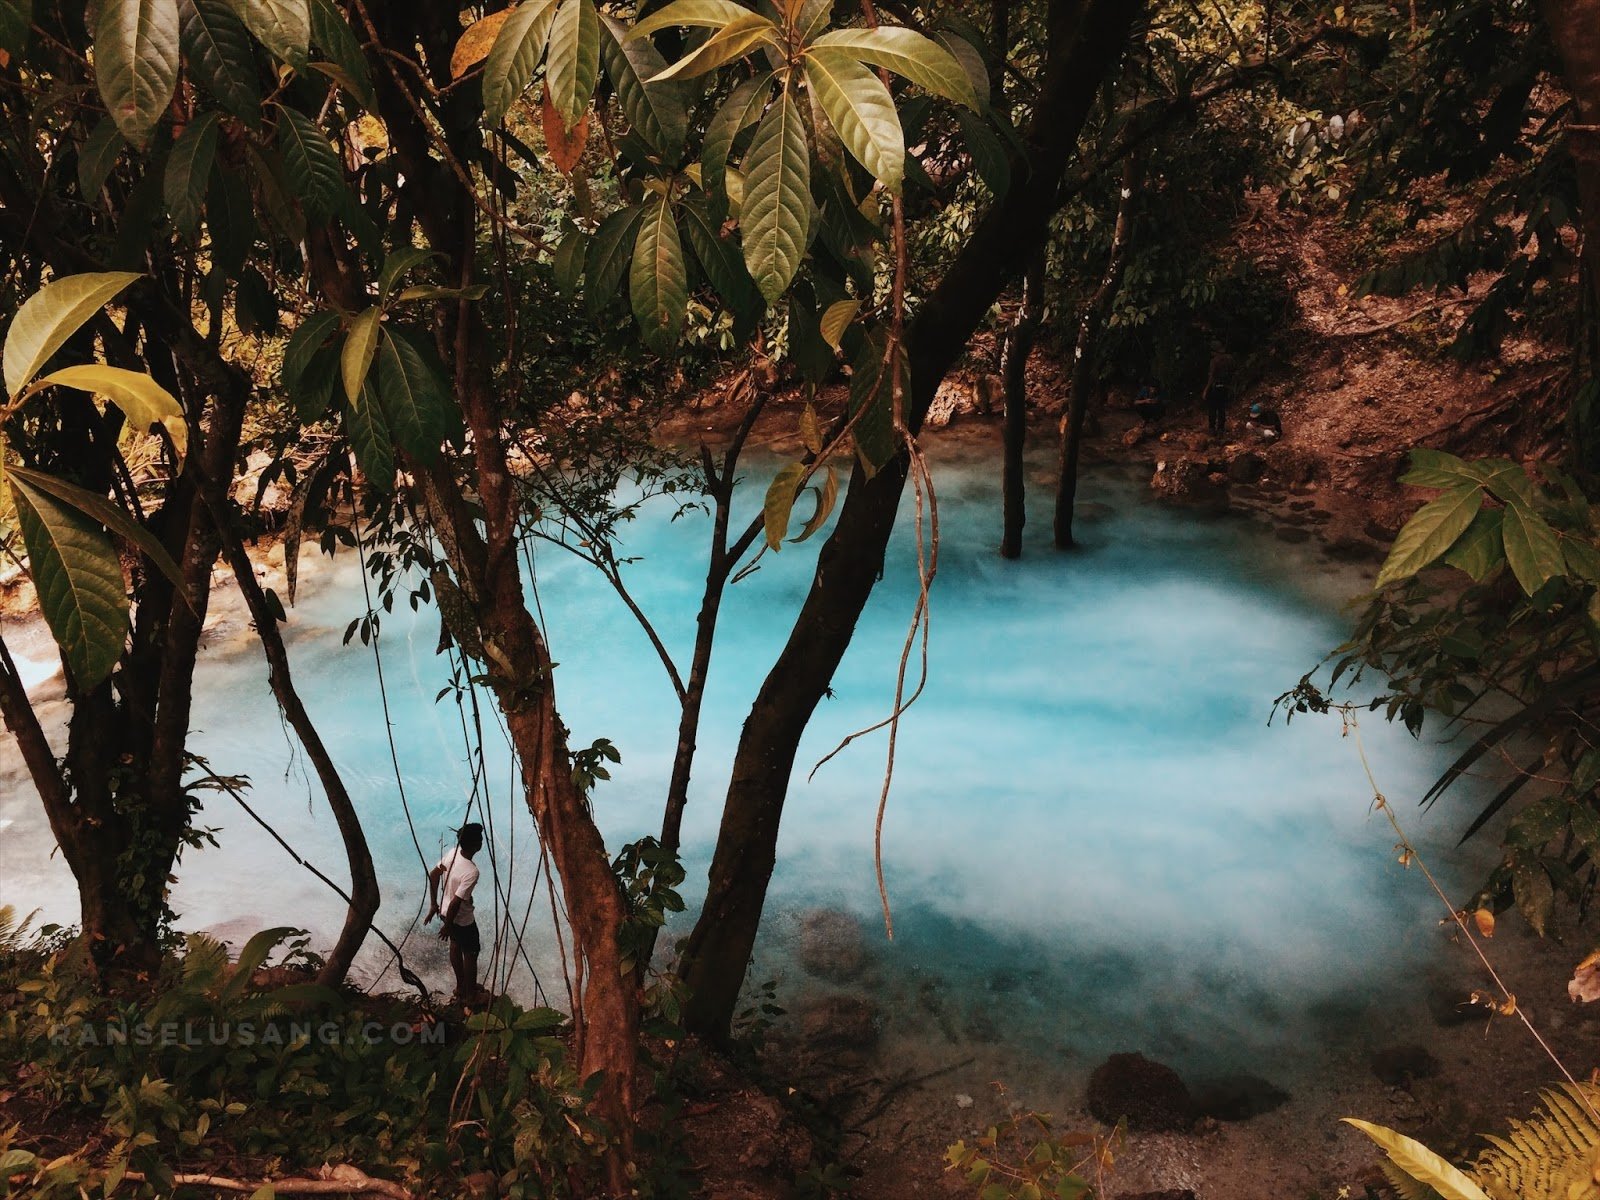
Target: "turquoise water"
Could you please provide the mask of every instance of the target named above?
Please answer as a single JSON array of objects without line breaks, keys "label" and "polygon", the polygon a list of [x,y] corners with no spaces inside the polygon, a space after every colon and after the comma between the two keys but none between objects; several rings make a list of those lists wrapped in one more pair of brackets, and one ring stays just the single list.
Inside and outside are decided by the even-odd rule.
[{"label": "turquoise water", "polygon": [[[897,940],[884,940],[871,864],[873,820],[883,765],[883,734],[861,739],[806,782],[805,771],[843,736],[884,716],[916,587],[910,537],[900,537],[853,646],[807,736],[788,806],[758,978],[774,975],[793,1004],[822,989],[790,955],[799,912],[828,906],[860,917],[869,967],[848,985],[880,1001],[890,1035],[992,1044],[1084,1062],[1108,1049],[1144,1049],[1182,1065],[1217,1066],[1269,1054],[1287,1063],[1330,1027],[1358,1031],[1368,1010],[1415,1001],[1443,913],[1420,877],[1399,867],[1352,745],[1330,720],[1266,724],[1272,700],[1340,638],[1348,618],[1336,606],[1361,578],[1243,522],[1155,506],[1138,480],[1109,471],[1086,481],[1081,553],[1050,552],[1044,489],[1021,563],[997,558],[998,482],[990,465],[949,455],[937,467],[942,519],[941,570],[934,590],[930,686],[904,722],[884,841]],[[461,710],[448,694],[434,610],[386,614],[380,642],[395,752],[413,824],[402,811],[371,648],[340,639],[365,602],[353,555],[313,563],[288,627],[299,688],[332,746],[365,819],[385,891],[384,929],[405,937],[447,830],[465,817],[473,785]],[[611,738],[623,760],[594,798],[611,846],[656,830],[678,719],[673,691],[643,635],[593,569],[548,545],[538,550],[539,596],[558,666],[558,696],[575,745]],[[251,777],[250,802],[306,856],[338,878],[342,859],[334,826],[268,695],[259,655],[247,640],[218,638],[199,679],[195,747],[218,771]],[[790,545],[730,591],[712,672],[685,835],[691,909],[702,882],[739,726],[810,579],[815,550]],[[342,904],[221,797],[203,815],[222,845],[189,857],[173,897],[183,925],[238,936],[265,925],[298,924],[327,939],[338,928]],[[526,921],[526,956],[510,969],[510,987],[531,996],[530,966],[554,998],[561,990],[547,897],[528,904],[538,862],[501,731],[484,711],[485,766],[474,812],[496,835],[480,892],[480,923]],[[632,589],[686,663],[709,519],[649,509],[624,531]],[[76,915],[71,886],[32,794],[15,788],[0,801],[7,864],[0,899],[63,921]],[[1419,795],[1446,755],[1372,719],[1362,732],[1382,786],[1394,798]],[[449,980],[440,944],[413,933],[406,954],[437,987]],[[1449,876],[1446,830],[1410,813],[1419,844]],[[753,466],[746,504],[755,505],[771,470]],[[362,969],[372,979],[390,956],[370,948]]]}]

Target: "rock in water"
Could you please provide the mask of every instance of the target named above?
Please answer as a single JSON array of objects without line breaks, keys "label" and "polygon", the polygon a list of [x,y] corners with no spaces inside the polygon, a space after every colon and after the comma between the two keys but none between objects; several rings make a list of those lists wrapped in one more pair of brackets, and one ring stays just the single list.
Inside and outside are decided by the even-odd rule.
[{"label": "rock in water", "polygon": [[816,1049],[866,1051],[876,1044],[880,1033],[878,1008],[872,1002],[862,997],[842,993],[823,997],[803,1009],[799,1015],[800,1033],[807,1044]]},{"label": "rock in water", "polygon": [[1413,1044],[1388,1047],[1375,1052],[1370,1063],[1373,1074],[1382,1082],[1393,1087],[1402,1087],[1412,1082],[1430,1078],[1439,1074],[1441,1067],[1439,1062],[1425,1047]]},{"label": "rock in water", "polygon": [[849,914],[832,909],[815,909],[803,914],[800,921],[798,956],[801,966],[810,974],[837,983],[850,982],[860,975],[866,962],[863,933],[859,921]]},{"label": "rock in water", "polygon": [[1194,1090],[1194,1109],[1197,1115],[1223,1121],[1242,1121],[1275,1110],[1289,1101],[1290,1095],[1267,1080],[1247,1073],[1222,1077],[1197,1084]]},{"label": "rock in water", "polygon": [[1194,1121],[1194,1106],[1188,1089],[1179,1075],[1168,1066],[1148,1059],[1139,1053],[1112,1054],[1090,1077],[1087,1093],[1087,1105],[1094,1118],[1112,1126],[1125,1117],[1130,1129],[1157,1132],[1188,1129]]}]

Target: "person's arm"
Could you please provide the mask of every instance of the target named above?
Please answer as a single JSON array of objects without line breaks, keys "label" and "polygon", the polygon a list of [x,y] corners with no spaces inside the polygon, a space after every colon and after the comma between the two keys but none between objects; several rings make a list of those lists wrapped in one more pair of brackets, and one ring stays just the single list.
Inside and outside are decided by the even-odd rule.
[{"label": "person's arm", "polygon": [[425,920],[425,924],[431,922],[440,912],[438,901],[438,883],[444,871],[442,862],[429,872],[430,911]]}]

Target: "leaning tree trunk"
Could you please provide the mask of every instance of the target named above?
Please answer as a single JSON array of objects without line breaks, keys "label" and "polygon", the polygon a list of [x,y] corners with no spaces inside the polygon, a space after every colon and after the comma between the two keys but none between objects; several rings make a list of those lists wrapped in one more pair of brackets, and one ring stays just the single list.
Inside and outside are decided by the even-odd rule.
[{"label": "leaning tree trunk", "polygon": [[1085,419],[1097,372],[1098,345],[1122,279],[1132,218],[1141,176],[1139,155],[1135,150],[1125,162],[1117,216],[1105,272],[1082,316],[1075,345],[1067,413],[1063,418],[1054,519],[1054,543],[1057,548],[1071,548],[1074,544],[1072,526]]},{"label": "leaning tree trunk", "polygon": [[[718,1040],[727,1036],[754,941],[775,857],[778,829],[799,739],[846,649],[882,565],[909,467],[902,453],[869,480],[857,467],[834,531],[822,548],[811,586],[785,646],[759,692],[740,738],[702,912],[687,942],[680,972],[690,994],[683,1017],[690,1030]],[[1118,63],[1141,4],[1112,0],[1053,0],[1049,7],[1046,68],[1025,142],[1027,160],[1014,163],[1012,190],[992,207],[906,330],[911,381],[904,418],[912,433],[919,429],[937,388],[1002,290],[1044,240],[1062,178],[1101,83]]]},{"label": "leaning tree trunk", "polygon": [[1024,461],[1027,426],[1027,368],[1042,320],[1045,256],[1042,250],[1032,260],[1025,274],[1021,302],[1005,338],[1001,364],[1004,403],[1002,472],[1003,526],[1000,555],[1008,559],[1020,559],[1026,516]]}]

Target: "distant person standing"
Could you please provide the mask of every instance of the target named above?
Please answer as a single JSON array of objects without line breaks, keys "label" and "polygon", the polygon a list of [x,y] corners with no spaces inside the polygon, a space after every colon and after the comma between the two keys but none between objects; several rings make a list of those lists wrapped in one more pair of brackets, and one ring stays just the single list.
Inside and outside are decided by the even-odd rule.
[{"label": "distant person standing", "polygon": [[1214,342],[1206,383],[1202,395],[1202,399],[1207,415],[1208,431],[1215,436],[1220,437],[1225,433],[1227,408],[1230,401],[1234,382],[1235,360],[1222,344]]},{"label": "distant person standing", "polygon": [[477,823],[467,823],[457,831],[457,845],[445,854],[429,875],[431,906],[425,924],[442,915],[443,924],[438,937],[449,942],[450,963],[456,979],[456,998],[464,1004],[475,1000],[479,994],[476,979],[481,940],[475,917],[473,891],[480,877],[480,869],[471,861],[483,844],[483,826]]}]

